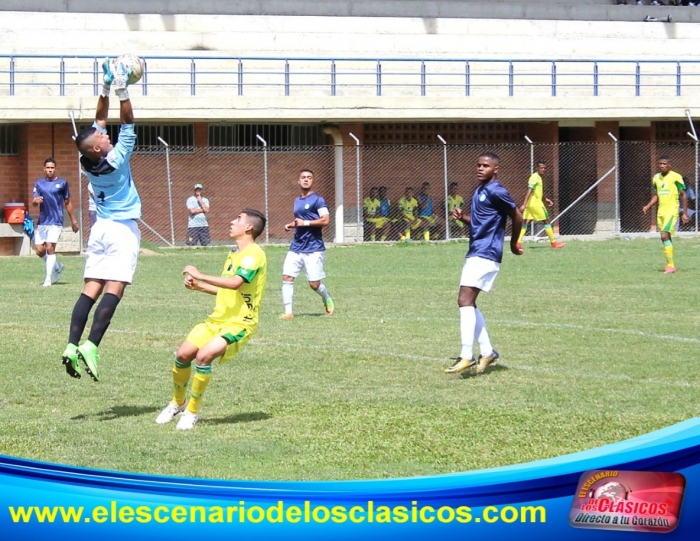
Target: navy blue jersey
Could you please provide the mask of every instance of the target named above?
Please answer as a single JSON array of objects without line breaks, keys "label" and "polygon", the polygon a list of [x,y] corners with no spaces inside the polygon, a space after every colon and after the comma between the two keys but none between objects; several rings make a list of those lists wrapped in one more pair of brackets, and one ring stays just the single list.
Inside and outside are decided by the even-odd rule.
[{"label": "navy blue jersey", "polygon": [[[294,235],[290,248],[291,251],[297,253],[311,253],[325,250],[322,234],[322,227],[318,226],[311,226],[307,227],[301,226],[295,228]],[[305,197],[297,197],[294,202],[294,217],[303,220],[316,220],[322,215],[328,214],[328,207],[323,197],[313,192]]]},{"label": "navy blue jersey", "polygon": [[43,201],[40,205],[39,225],[63,225],[63,209],[65,201],[70,200],[70,194],[68,184],[65,179],[59,177],[52,180],[44,178],[36,180],[33,190],[33,197],[43,196]]},{"label": "navy blue jersey", "polygon": [[480,257],[500,263],[502,259],[505,228],[508,215],[517,206],[507,190],[495,179],[485,184],[481,184],[474,193],[471,204],[470,225],[470,246],[466,257]]},{"label": "navy blue jersey", "polygon": [[418,194],[418,199],[421,205],[421,210],[419,216],[433,216],[433,198],[427,195]]}]

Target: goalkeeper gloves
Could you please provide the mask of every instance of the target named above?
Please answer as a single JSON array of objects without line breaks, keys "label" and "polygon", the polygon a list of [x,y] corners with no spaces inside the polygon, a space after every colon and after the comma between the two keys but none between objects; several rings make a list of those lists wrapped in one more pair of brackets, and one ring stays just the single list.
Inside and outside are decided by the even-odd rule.
[{"label": "goalkeeper gloves", "polygon": [[101,89],[99,95],[103,97],[109,97],[111,85],[114,79],[114,75],[111,70],[110,66],[110,62],[108,58],[105,58],[102,64],[103,76],[103,84]]}]

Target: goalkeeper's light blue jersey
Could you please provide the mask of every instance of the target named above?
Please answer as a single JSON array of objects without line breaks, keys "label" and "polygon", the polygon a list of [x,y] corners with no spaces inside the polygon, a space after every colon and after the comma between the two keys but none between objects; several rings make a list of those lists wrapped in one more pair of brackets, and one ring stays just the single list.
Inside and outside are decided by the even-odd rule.
[{"label": "goalkeeper's light blue jersey", "polygon": [[[93,187],[97,215],[98,219],[120,220],[139,219],[141,215],[141,201],[131,174],[130,161],[135,146],[136,138],[134,124],[122,124],[120,130],[118,140],[108,155],[97,163],[93,163],[82,156],[80,161]],[[106,131],[94,122],[93,127],[100,130],[104,133]]]}]

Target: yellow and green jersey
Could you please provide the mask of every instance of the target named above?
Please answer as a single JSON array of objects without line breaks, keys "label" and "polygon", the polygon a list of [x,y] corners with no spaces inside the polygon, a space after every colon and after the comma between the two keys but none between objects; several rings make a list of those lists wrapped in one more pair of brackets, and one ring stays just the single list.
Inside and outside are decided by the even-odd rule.
[{"label": "yellow and green jersey", "polygon": [[528,183],[528,188],[532,190],[531,195],[527,203],[527,207],[533,206],[538,207],[542,205],[543,193],[543,180],[538,172],[533,172],[529,178]]},{"label": "yellow and green jersey", "polygon": [[448,194],[448,211],[451,215],[451,213],[458,208],[464,208],[464,199],[461,195],[457,195],[453,196]]},{"label": "yellow and green jersey", "polygon": [[368,197],[363,200],[363,207],[365,211],[367,216],[377,216],[378,212],[381,205],[380,200],[376,198],[372,199]]},{"label": "yellow and green jersey", "polygon": [[230,252],[226,260],[221,276],[226,277],[240,276],[245,282],[236,290],[218,287],[214,310],[208,319],[221,325],[228,326],[236,324],[252,329],[257,328],[262,301],[267,279],[267,265],[266,254],[258,244],[252,243],[240,252]]},{"label": "yellow and green jersey", "polygon": [[677,215],[679,212],[679,193],[686,189],[681,175],[673,171],[669,171],[664,177],[661,173],[657,173],[652,180],[652,186],[658,198],[658,209],[657,214],[662,215]]},{"label": "yellow and green jersey", "polygon": [[418,206],[418,202],[415,197],[407,198],[403,195],[398,201],[398,207],[401,212],[408,218],[415,218],[415,211]]}]

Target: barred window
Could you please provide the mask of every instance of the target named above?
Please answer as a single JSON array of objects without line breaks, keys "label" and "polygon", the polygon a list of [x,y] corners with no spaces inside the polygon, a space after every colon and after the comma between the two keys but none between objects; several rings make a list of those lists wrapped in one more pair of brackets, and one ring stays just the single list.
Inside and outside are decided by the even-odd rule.
[{"label": "barred window", "polygon": [[[156,153],[165,151],[165,147],[158,139],[159,136],[169,145],[171,152],[194,152],[194,124],[185,124],[163,125],[136,124],[136,132],[137,138],[135,152],[146,153]],[[106,130],[112,144],[117,144],[120,127],[120,124],[111,123],[107,125]],[[90,126],[84,125],[79,127],[82,129]]]},{"label": "barred window", "polygon": [[0,155],[19,155],[19,125],[4,124],[0,124]]},{"label": "barred window", "polygon": [[525,123],[515,122],[450,123],[371,123],[365,124],[363,144],[440,144],[437,135],[442,135],[450,144],[492,143],[497,142],[522,142],[525,132]]},{"label": "barred window", "polygon": [[194,152],[194,124],[164,124],[162,125],[136,124],[137,143],[135,152],[164,152],[165,147],[159,140],[161,137],[169,146],[171,151],[178,152]]},{"label": "barred window", "polygon": [[254,150],[262,148],[262,144],[257,137],[258,134],[266,141],[268,148],[281,147],[304,147],[324,145],[325,141],[323,126],[319,124],[210,124],[208,130],[208,144],[210,152],[229,152],[234,149],[238,150],[245,149]]},{"label": "barred window", "polygon": [[[659,121],[655,123],[656,129],[656,141],[678,141],[687,142],[691,141],[688,132],[692,132],[692,128],[687,120],[680,121]],[[696,130],[700,129],[699,125],[695,124]]]}]

